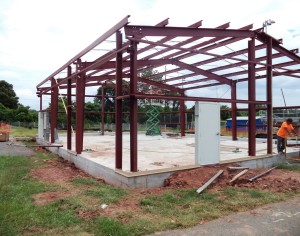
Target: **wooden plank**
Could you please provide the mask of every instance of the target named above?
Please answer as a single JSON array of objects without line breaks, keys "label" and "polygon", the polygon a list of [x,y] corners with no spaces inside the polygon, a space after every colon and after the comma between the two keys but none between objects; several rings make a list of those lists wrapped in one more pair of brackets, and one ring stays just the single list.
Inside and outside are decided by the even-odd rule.
[{"label": "wooden plank", "polygon": [[241,176],[244,175],[247,171],[248,173],[248,169],[244,169],[246,170],[243,170],[232,178],[230,181],[231,184],[233,182]]},{"label": "wooden plank", "polygon": [[254,180],[263,176],[269,173],[274,169],[277,167],[274,167],[264,172],[249,179],[250,182],[254,181]]},{"label": "wooden plank", "polygon": [[197,190],[196,192],[199,194],[204,190],[216,179],[222,174],[223,174],[224,171],[223,170],[219,170],[218,173],[217,173],[208,181],[202,186],[198,189]]}]

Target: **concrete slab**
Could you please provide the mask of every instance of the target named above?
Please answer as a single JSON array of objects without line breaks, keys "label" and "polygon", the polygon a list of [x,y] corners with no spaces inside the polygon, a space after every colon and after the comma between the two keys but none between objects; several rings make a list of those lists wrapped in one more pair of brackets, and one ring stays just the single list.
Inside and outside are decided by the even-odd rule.
[{"label": "concrete slab", "polygon": [[[144,187],[158,187],[163,186],[163,180],[177,170],[196,168],[200,166],[195,164],[195,136],[192,134],[186,134],[186,136],[182,137],[165,133],[159,136],[147,136],[143,133],[138,133],[138,172],[130,172],[130,135],[126,132],[123,133],[123,155],[122,170],[115,170],[115,134],[111,132],[106,133],[102,135],[98,132],[90,132],[84,134],[84,150],[81,155],[76,155],[75,150],[75,137],[72,137],[73,150],[66,150],[67,142],[66,133],[60,133],[58,142],[62,144],[64,148],[51,148],[49,149],[66,159],[73,162],[79,168],[95,177],[100,177],[112,184],[131,188]],[[274,155],[267,155],[267,145],[265,139],[256,139],[256,143],[257,157],[248,157],[248,142],[246,138],[240,138],[236,141],[232,141],[230,137],[226,137],[222,136],[220,144],[220,163],[235,163],[251,168],[270,167],[275,162],[280,162],[285,161],[284,156],[280,156],[276,154],[276,145],[274,140],[273,147]],[[299,152],[299,148],[292,147],[287,149],[287,156],[292,156],[294,151]],[[44,142],[40,139],[39,142]]]}]

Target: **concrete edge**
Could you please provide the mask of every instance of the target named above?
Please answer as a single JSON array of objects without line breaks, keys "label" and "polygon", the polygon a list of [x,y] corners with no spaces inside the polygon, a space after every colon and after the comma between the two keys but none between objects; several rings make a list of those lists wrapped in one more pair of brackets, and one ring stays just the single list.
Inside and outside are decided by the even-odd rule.
[{"label": "concrete edge", "polygon": [[[68,150],[58,147],[47,147],[46,149],[53,153],[57,154],[64,159],[74,163],[75,166],[83,171],[88,174],[94,177],[103,179],[106,183],[117,186],[127,188],[148,188],[163,187],[165,179],[177,171],[193,169],[202,167],[199,165],[191,165],[178,167],[153,170],[138,172],[128,172],[116,169],[111,169],[100,164],[92,161],[77,154],[73,151]],[[251,169],[264,168],[274,166],[274,163],[281,163],[286,162],[285,156],[276,154],[278,155],[265,155],[253,157],[248,157],[227,161],[222,161],[218,164],[225,164],[234,163],[244,167],[247,167]],[[286,157],[290,157],[299,152],[288,153]],[[40,144],[49,144],[48,142],[44,142],[41,140],[36,140]]]}]

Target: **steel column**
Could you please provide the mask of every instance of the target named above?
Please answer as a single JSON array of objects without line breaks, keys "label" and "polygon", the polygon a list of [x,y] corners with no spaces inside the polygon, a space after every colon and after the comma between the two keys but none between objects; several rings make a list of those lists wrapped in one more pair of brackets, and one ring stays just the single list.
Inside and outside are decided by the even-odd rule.
[{"label": "steel column", "polygon": [[256,154],[256,141],[255,137],[256,131],[256,104],[254,103],[256,99],[256,92],[255,71],[255,65],[252,61],[256,60],[255,59],[255,40],[253,37],[248,43],[248,58],[250,62],[248,64],[248,98],[252,103],[248,103],[248,146],[249,156],[255,156]]},{"label": "steel column", "polygon": [[[181,136],[185,136],[185,126],[186,122],[185,117],[185,104],[184,100],[180,100],[180,124]],[[184,96],[184,93],[182,93],[181,96]]]},{"label": "steel column", "polygon": [[43,110],[42,107],[43,109],[42,104],[42,94],[39,95],[40,99],[40,112]]},{"label": "steel column", "polygon": [[267,105],[267,154],[272,154],[273,152],[272,142],[273,138],[273,110],[272,91],[272,38],[270,37],[267,42],[267,65],[268,63],[266,74],[267,75],[266,86],[267,92],[266,90],[268,104]]},{"label": "steel column", "polygon": [[[231,104],[231,108],[232,114],[231,113],[232,121],[232,139],[233,141],[237,140],[237,106],[236,102],[232,102]],[[232,81],[231,88],[231,98],[232,100],[236,100],[236,87],[237,83],[236,81]]]},{"label": "steel column", "polygon": [[[67,149],[70,150],[72,149],[72,82],[70,78],[67,82]],[[71,66],[68,66],[67,71],[67,75],[68,77],[71,76],[72,70]]]},{"label": "steel column", "polygon": [[[116,124],[115,122],[116,126],[115,144],[116,142],[115,149],[116,153],[115,160],[115,168],[120,169],[122,169],[122,100],[116,100],[118,99],[115,100],[116,108],[115,118]],[[121,96],[122,94],[122,52],[119,52],[116,57],[116,96]],[[116,48],[119,49],[122,47],[122,34],[119,30],[116,33]]]},{"label": "steel column", "polygon": [[104,84],[102,84],[101,91],[102,91],[101,100],[101,134],[104,135],[104,130],[105,126],[104,128],[105,118],[105,102],[104,98],[105,100],[104,91]]},{"label": "steel column", "polygon": [[55,141],[55,132],[57,127],[57,123],[58,105],[58,87],[56,86],[56,82],[54,78],[52,78],[51,81],[51,86],[55,86],[52,88],[51,99],[51,122],[50,120],[51,126],[51,143],[54,143]]},{"label": "steel column", "polygon": [[[81,154],[83,149],[83,140],[84,120],[84,111],[85,91],[85,73],[78,73],[76,76],[76,152],[77,154]],[[81,60],[77,60],[77,72],[81,70],[82,69],[82,65]]]},{"label": "steel column", "polygon": [[133,173],[138,171],[137,162],[137,122],[137,111],[138,113],[137,99],[135,95],[137,91],[137,43],[132,41],[131,40],[130,55],[130,169]]}]

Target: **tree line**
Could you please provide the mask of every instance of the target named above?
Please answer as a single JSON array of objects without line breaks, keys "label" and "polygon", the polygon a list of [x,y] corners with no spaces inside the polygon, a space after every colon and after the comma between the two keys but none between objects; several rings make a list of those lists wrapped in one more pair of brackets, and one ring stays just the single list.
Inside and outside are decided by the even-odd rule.
[{"label": "tree line", "polygon": [[16,122],[16,121],[28,123],[37,122],[38,118],[38,114],[36,110],[31,109],[29,108],[31,107],[22,105],[19,101],[19,97],[17,97],[12,84],[10,84],[3,80],[0,80],[0,121],[2,122],[9,123]]}]

